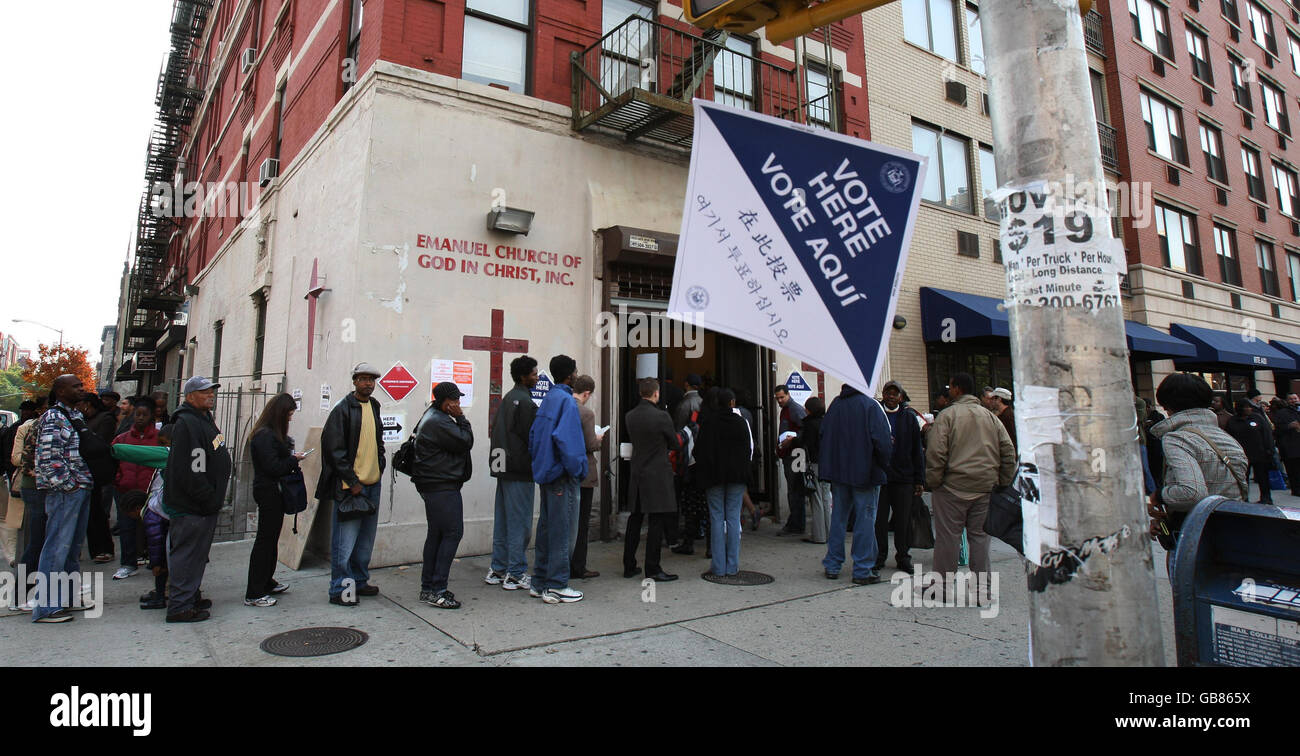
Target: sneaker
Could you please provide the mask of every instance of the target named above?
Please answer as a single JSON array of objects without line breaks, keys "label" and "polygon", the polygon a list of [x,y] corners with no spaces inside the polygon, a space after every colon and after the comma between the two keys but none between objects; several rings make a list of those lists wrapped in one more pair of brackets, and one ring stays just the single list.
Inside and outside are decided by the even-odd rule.
[{"label": "sneaker", "polygon": [[530,597],[535,598],[541,598],[543,594],[543,590],[537,587],[530,582],[528,588]]},{"label": "sneaker", "polygon": [[435,607],[445,609],[457,609],[461,607],[461,603],[455,599],[453,594],[449,591],[444,591],[436,593],[429,591],[421,592],[420,601]]},{"label": "sneaker", "polygon": [[583,592],[567,587],[559,589],[547,589],[542,595],[542,600],[547,604],[572,603],[582,600],[584,596]]},{"label": "sneaker", "polygon": [[148,566],[149,562],[149,557],[146,555],[141,555],[137,557],[136,564],[139,566]]},{"label": "sneaker", "polygon": [[277,600],[268,595],[255,599],[245,599],[243,603],[245,606],[256,607],[267,607],[274,606],[277,602]]},{"label": "sneaker", "polygon": [[489,585],[502,585],[508,576],[504,573],[498,572],[494,570],[489,570],[483,581]]},{"label": "sneaker", "polygon": [[518,576],[510,575],[500,584],[504,590],[514,590],[531,588],[531,577],[527,575]]},{"label": "sneaker", "polygon": [[117,580],[126,579],[138,573],[138,567],[130,567],[122,566],[113,574],[112,579]]},{"label": "sneaker", "polygon": [[66,609],[59,609],[52,613],[34,621],[44,623],[59,623],[71,621],[75,619],[73,615]]},{"label": "sneaker", "polygon": [[37,605],[37,600],[34,598],[29,600],[25,603],[20,605],[12,606],[11,610],[27,613],[33,612]]},{"label": "sneaker", "polygon": [[270,590],[269,594],[279,594],[289,591],[290,585],[276,582],[274,586]]}]

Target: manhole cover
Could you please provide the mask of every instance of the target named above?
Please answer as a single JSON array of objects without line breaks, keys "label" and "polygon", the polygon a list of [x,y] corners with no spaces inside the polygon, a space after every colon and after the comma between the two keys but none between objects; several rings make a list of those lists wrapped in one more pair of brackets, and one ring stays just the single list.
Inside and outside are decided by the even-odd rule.
[{"label": "manhole cover", "polygon": [[364,632],[352,628],[336,627],[313,627],[294,630],[272,636],[264,640],[260,645],[261,650],[271,654],[289,657],[310,657],[327,655],[347,651],[360,646],[368,640],[368,635]]},{"label": "manhole cover", "polygon": [[740,571],[735,576],[717,576],[709,572],[702,573],[701,577],[707,581],[723,585],[736,586],[752,586],[769,584],[774,582],[774,578],[766,574],[749,571]]}]

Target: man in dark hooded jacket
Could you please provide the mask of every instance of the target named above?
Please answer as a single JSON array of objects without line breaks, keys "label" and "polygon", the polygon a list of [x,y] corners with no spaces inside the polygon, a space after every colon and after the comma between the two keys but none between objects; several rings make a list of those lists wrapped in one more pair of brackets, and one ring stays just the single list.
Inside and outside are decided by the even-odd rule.
[{"label": "man in dark hooded jacket", "polygon": [[877,546],[875,530],[866,523],[874,523],[880,487],[887,479],[887,470],[893,451],[889,422],[879,403],[851,386],[845,384],[840,394],[830,405],[822,424],[818,476],[831,482],[833,506],[826,553],[823,564],[827,579],[837,579],[845,558],[844,549],[848,512],[852,510],[859,527],[855,527],[852,546],[853,566],[853,583],[862,585],[881,581],[875,567]]},{"label": "man in dark hooded jacket", "polygon": [[912,563],[909,555],[911,534],[911,509],[914,498],[923,492],[925,466],[922,449],[920,425],[915,412],[904,403],[905,392],[897,381],[888,381],[882,391],[883,405],[890,428],[893,445],[893,455],[887,471],[887,482],[883,489],[877,510],[875,529],[878,549],[875,564],[876,571],[883,570],[888,552],[887,535],[893,530],[897,567],[904,571],[912,571]]}]

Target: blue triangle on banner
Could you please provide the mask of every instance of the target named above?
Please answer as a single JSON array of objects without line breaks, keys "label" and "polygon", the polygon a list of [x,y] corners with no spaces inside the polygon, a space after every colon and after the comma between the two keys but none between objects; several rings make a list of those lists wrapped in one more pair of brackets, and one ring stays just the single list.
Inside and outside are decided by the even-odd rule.
[{"label": "blue triangle on banner", "polygon": [[[775,124],[708,106],[700,109],[716,126],[798,258],[868,382],[873,378],[891,304],[890,300],[909,223],[920,161],[883,151],[866,141],[853,142]],[[807,206],[816,220],[797,229],[787,205],[793,188],[803,189]]]}]

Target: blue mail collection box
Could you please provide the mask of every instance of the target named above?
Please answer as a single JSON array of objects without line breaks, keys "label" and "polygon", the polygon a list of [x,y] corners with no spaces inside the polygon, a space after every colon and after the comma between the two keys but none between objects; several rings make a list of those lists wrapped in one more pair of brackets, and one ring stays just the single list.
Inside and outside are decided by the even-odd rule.
[{"label": "blue mail collection box", "polygon": [[1184,520],[1176,551],[1172,579],[1178,666],[1300,666],[1300,509],[1247,503],[1214,496],[1202,500]]}]

